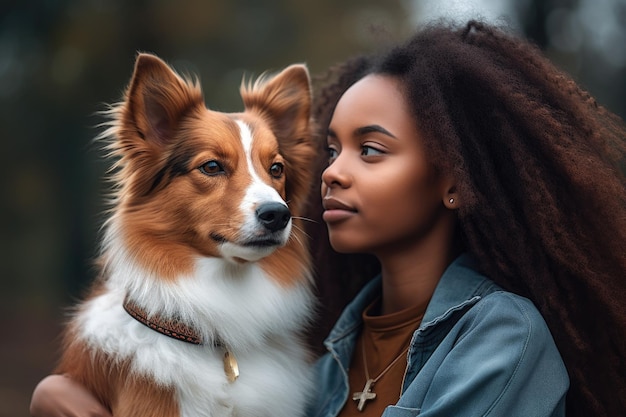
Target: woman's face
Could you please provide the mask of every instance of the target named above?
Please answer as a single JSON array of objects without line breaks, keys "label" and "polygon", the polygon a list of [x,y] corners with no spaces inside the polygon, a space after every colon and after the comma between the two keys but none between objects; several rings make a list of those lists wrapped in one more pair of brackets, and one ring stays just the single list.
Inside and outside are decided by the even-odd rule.
[{"label": "woman's face", "polygon": [[427,157],[416,123],[410,114],[398,80],[390,76],[368,75],[349,88],[339,100],[330,123],[328,133],[329,165],[322,175],[321,191],[324,208],[323,219],[327,223],[331,245],[338,252],[383,254],[387,251],[401,250],[407,245],[419,244],[431,231],[438,218],[446,209],[443,202],[447,190]]}]

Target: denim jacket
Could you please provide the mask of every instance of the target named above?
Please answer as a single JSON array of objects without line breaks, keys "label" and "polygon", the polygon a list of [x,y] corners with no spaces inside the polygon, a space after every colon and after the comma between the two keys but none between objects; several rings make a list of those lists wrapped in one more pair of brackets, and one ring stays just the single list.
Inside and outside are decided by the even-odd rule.
[{"label": "denim jacket", "polygon": [[[441,278],[426,311],[420,327],[414,332],[407,358],[407,365],[398,402],[386,408],[383,417],[402,416],[442,417],[473,416],[539,417],[541,416],[565,416],[565,398],[569,385],[566,369],[543,318],[529,300],[505,291],[476,271],[469,256],[463,254],[449,266]],[[345,309],[325,342],[328,352],[316,362],[316,380],[318,389],[307,415],[311,417],[335,417],[351,395],[348,383],[348,371],[354,346],[360,332],[362,311],[381,292],[381,281],[379,277],[369,283]]]}]

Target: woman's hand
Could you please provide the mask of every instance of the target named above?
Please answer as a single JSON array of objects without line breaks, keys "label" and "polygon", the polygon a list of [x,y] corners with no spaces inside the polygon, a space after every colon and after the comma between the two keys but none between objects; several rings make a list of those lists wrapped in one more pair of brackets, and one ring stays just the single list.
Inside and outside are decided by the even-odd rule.
[{"label": "woman's hand", "polygon": [[34,390],[30,406],[30,412],[32,416],[37,417],[112,417],[112,414],[84,387],[70,378],[63,375],[50,375],[42,380]]}]

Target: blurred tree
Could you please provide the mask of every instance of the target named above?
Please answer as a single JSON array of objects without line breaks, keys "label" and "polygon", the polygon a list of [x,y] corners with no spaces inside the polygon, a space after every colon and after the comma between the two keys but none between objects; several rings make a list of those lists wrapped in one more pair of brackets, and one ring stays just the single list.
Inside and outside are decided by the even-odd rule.
[{"label": "blurred tree", "polygon": [[556,64],[571,75],[604,105],[622,117],[626,117],[626,41],[626,0],[529,0],[513,3],[524,33],[539,45]]}]

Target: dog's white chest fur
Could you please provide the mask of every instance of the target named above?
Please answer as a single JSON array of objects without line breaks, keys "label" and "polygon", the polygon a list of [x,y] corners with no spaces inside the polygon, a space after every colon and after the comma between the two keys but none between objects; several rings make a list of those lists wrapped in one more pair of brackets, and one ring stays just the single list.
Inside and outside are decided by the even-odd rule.
[{"label": "dog's white chest fur", "polygon": [[[107,282],[105,292],[84,304],[78,319],[79,334],[89,345],[121,359],[130,360],[133,371],[150,377],[158,384],[175,387],[182,416],[296,416],[301,414],[311,388],[307,354],[295,334],[310,313],[311,299],[307,286],[283,288],[267,278],[256,264],[234,270],[221,259],[198,259],[196,274],[167,283],[152,279],[130,262],[121,249],[115,256],[120,262],[110,265],[112,273]],[[175,315],[196,327],[207,344],[195,345],[167,337],[148,328],[131,317],[121,306],[127,293],[150,312]],[[213,345],[216,340],[228,348],[237,359],[240,375],[236,381],[229,383],[224,371],[223,357],[225,348]]]}]

